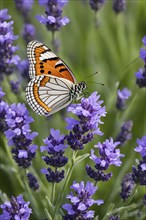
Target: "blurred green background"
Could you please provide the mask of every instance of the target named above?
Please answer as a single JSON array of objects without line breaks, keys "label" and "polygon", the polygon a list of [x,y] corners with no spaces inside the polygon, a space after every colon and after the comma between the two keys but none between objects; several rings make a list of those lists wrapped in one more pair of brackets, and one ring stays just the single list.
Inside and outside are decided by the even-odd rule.
[{"label": "blurred green background", "polygon": [[[90,153],[90,149],[99,141],[103,141],[107,138],[111,137],[115,138],[120,131],[121,124],[128,120],[132,120],[134,124],[132,132],[132,138],[120,151],[125,154],[121,168],[112,168],[113,176],[110,181],[98,185],[99,189],[97,193],[97,198],[105,201],[104,205],[97,208],[95,207],[96,214],[99,214],[99,220],[107,212],[108,204],[120,202],[119,192],[121,180],[124,174],[131,171],[131,168],[138,156],[134,151],[136,144],[136,139],[142,137],[146,132],[146,89],[139,89],[135,82],[135,74],[141,66],[143,68],[143,63],[139,57],[139,51],[142,46],[142,39],[146,34],[146,0],[127,0],[127,7],[126,11],[117,15],[112,8],[112,1],[108,0],[98,13],[96,23],[95,21],[95,13],[91,9],[88,1],[74,0],[70,0],[63,10],[63,15],[70,19],[70,23],[57,32],[55,36],[60,42],[59,55],[71,69],[76,77],[77,81],[82,81],[95,72],[100,70],[100,74],[91,77],[89,81],[95,83],[89,83],[87,90],[88,95],[94,91],[98,91],[106,107],[107,115],[103,120],[104,124],[100,126],[104,134],[102,137],[97,137],[79,153],[83,154],[86,152]],[[36,131],[40,134],[35,138],[35,143],[39,146],[43,145],[43,139],[49,135],[50,128],[59,129],[62,133],[66,133],[66,128],[65,117],[69,115],[65,110],[59,112],[48,118],[41,117],[35,114],[28,106],[25,100],[25,89],[22,90],[18,97],[11,93],[6,81],[2,85],[3,90],[7,92],[6,97],[10,104],[14,102],[24,102],[27,106],[31,115],[34,119],[34,123],[32,123],[32,130]],[[20,13],[16,9],[14,1],[10,0],[1,0],[0,5],[1,9],[8,8],[8,12],[14,21],[14,34],[20,36],[16,42],[19,46],[18,54],[22,59],[26,58],[26,46],[21,34],[23,24],[23,19]],[[6,169],[5,164],[9,164],[9,158],[4,156],[2,162],[2,168],[0,174],[0,184],[2,192],[6,192],[9,196],[24,193],[21,187],[13,177],[14,170],[11,167],[11,163]],[[36,14],[44,14],[44,7],[40,7],[37,0],[34,0],[33,8],[30,13],[31,20],[36,29],[36,39],[42,42],[51,48],[53,48],[51,41],[51,32],[48,32],[44,26],[35,19]],[[117,94],[117,90],[126,87],[132,91],[132,97],[129,99],[126,111],[118,112],[115,106]],[[70,184],[75,180],[78,182],[82,180],[89,180],[86,174],[85,165],[91,163],[90,159],[86,159],[82,164],[75,168]],[[33,168],[42,180],[47,190],[48,196],[51,189],[50,184],[46,181],[44,176],[40,172],[40,168],[44,167],[44,163],[41,159],[41,155],[38,150],[37,156],[33,163]],[[37,195],[34,193],[37,202],[38,210],[34,211],[34,215],[30,219],[41,219],[35,216],[43,216],[44,205],[46,208],[45,194],[41,193]],[[144,187],[139,187],[133,201],[138,202],[143,197],[144,191]],[[22,81],[22,88],[25,88],[28,82]],[[99,82],[104,83],[105,87],[97,84]],[[71,152],[69,149],[66,155],[71,156]],[[129,219],[137,219],[137,217],[129,217]],[[15,72],[12,77],[16,78]],[[98,20],[98,28],[96,24]],[[59,192],[59,185],[57,188]]]}]

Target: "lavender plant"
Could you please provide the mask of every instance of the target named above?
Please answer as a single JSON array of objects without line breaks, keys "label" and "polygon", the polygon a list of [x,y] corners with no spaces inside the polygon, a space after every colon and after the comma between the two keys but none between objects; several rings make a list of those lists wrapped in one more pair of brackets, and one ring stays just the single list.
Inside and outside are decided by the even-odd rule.
[{"label": "lavender plant", "polygon": [[[137,88],[135,84],[134,72],[139,68],[139,63],[131,60],[137,57],[141,37],[144,32],[140,29],[135,34],[130,30],[135,30],[135,24],[139,28],[142,21],[142,16],[138,17],[138,13],[142,14],[143,4],[135,2],[137,13],[133,12],[133,7],[129,8],[130,2],[126,7],[126,13],[118,16],[111,12],[113,1],[107,1],[103,11],[98,13],[103,22],[98,30],[93,28],[93,16],[88,4],[83,4],[79,1],[63,1],[41,0],[38,5],[36,1],[26,1],[13,1],[12,4],[17,6],[11,8],[9,4],[3,3],[5,7],[0,12],[1,23],[0,28],[1,56],[0,65],[5,71],[0,73],[5,80],[1,80],[0,95],[0,202],[0,219],[25,219],[39,220],[84,219],[114,220],[125,219],[141,220],[146,218],[145,210],[146,196],[144,189],[146,182],[146,137],[144,121],[145,117],[145,77],[144,72],[145,68],[145,48],[140,49],[140,57],[144,63],[144,67],[136,75]],[[38,116],[30,110],[26,103],[24,90],[25,84],[21,77],[28,78],[28,63],[24,56],[25,43],[33,39],[36,30],[36,40],[40,38],[49,40],[47,30],[53,33],[58,31],[69,22],[68,18],[62,16],[62,11],[67,2],[66,13],[71,20],[70,24],[58,34],[68,58],[77,72],[90,73],[94,72],[96,68],[101,68],[103,73],[100,77],[106,82],[106,87],[101,89],[97,87],[96,81],[101,81],[95,76],[95,85],[87,82],[89,94],[87,97],[83,97],[80,101],[69,106],[65,116],[59,112],[48,118]],[[17,48],[12,44],[16,38],[14,34],[21,31],[26,42],[19,41],[19,54],[23,56],[25,60],[16,59],[14,53]],[[118,10],[125,10],[125,1],[114,1]],[[90,6],[96,6],[96,12],[105,1],[90,1]],[[15,15],[18,9],[25,25],[24,30]],[[42,14],[40,5],[46,8],[45,14],[37,17],[40,23],[35,23],[36,14]],[[117,91],[115,85],[118,80],[121,88],[129,88],[130,89],[119,90],[116,98]],[[78,80],[85,79],[80,74],[74,73]],[[41,25],[48,28],[41,33],[40,29]],[[7,69],[10,69],[11,81],[7,76]],[[128,67],[123,73],[122,68],[130,63]],[[15,63],[17,67],[17,73],[14,67]],[[115,102],[119,111],[115,109]],[[31,14],[32,3],[34,8]],[[146,47],[144,36],[143,42]]]},{"label": "lavender plant", "polygon": [[56,31],[58,31],[64,26],[70,22],[69,18],[65,16],[63,18],[62,16],[63,8],[68,2],[68,0],[44,0],[39,0],[39,4],[46,7],[45,11],[45,15],[37,15],[36,17],[39,22],[46,26],[47,30],[52,32],[52,43],[54,47],[55,50],[58,51],[58,47],[57,42],[54,35]]},{"label": "lavender plant", "polygon": [[126,100],[128,100],[131,95],[131,91],[126,88],[123,88],[121,91],[119,88],[118,92],[116,104],[117,109],[119,110],[123,110],[126,106]]},{"label": "lavender plant", "polygon": [[117,13],[118,13],[122,12],[126,10],[126,0],[113,0],[113,10]]},{"label": "lavender plant", "polygon": [[18,47],[13,45],[15,40],[19,37],[15,35],[14,36],[13,29],[13,23],[15,23],[11,20],[11,16],[8,14],[8,10],[7,9],[4,9],[0,10],[0,49],[1,47],[0,54],[0,82],[3,80],[4,76],[12,74],[14,69],[15,65],[17,65],[20,60],[20,58],[17,54],[16,56],[15,53],[18,49]]}]

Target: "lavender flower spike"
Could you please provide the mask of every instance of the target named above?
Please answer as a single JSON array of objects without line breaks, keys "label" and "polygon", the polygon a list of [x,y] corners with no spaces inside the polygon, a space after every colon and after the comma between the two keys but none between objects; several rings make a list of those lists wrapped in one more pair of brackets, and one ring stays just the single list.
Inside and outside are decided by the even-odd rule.
[{"label": "lavender flower spike", "polygon": [[10,17],[12,16],[8,15],[8,11],[7,9],[4,9],[0,10],[0,49],[0,81],[3,80],[5,74],[8,75],[10,75],[13,71],[14,65],[17,65],[20,60],[19,56],[15,55],[14,54],[18,47],[14,46],[13,43],[18,37],[13,34],[13,21],[8,19],[12,18]]},{"label": "lavender flower spike", "polygon": [[22,104],[18,103],[17,106],[14,102],[14,104],[10,105],[8,109],[5,117],[6,119],[5,120],[8,126],[7,130],[4,132],[8,140],[9,147],[10,146],[15,146],[12,150],[13,157],[17,164],[22,167],[26,168],[30,166],[31,164],[32,159],[35,157],[37,146],[32,144],[32,140],[37,136],[37,132],[31,132],[30,125],[29,125],[33,120],[33,118],[29,116],[29,113],[26,108],[24,104]]},{"label": "lavender flower spike", "polygon": [[115,141],[119,141],[121,146],[123,146],[127,141],[128,140],[132,138],[132,134],[131,131],[133,126],[133,122],[130,120],[128,121],[127,121],[121,126],[121,130],[117,137],[116,137]]},{"label": "lavender flower spike", "polygon": [[67,134],[67,139],[68,145],[70,145],[72,149],[76,150],[80,150],[84,148],[84,144],[88,143],[93,139],[94,135],[102,135],[104,134],[100,131],[99,124],[102,124],[101,117],[105,117],[106,115],[105,106],[102,106],[103,101],[98,99],[101,97],[96,93],[98,92],[94,92],[87,98],[82,98],[81,103],[77,104],[73,104],[68,108],[68,112],[69,111],[76,115],[77,119],[69,118],[66,119],[67,123],[68,123],[67,128],[70,132],[68,136]]},{"label": "lavender flower spike", "polygon": [[122,181],[121,186],[121,192],[120,194],[124,202],[125,201],[128,199],[132,192],[135,185],[135,181],[134,183],[132,176],[132,173],[129,173],[125,175]]},{"label": "lavender flower spike", "polygon": [[117,13],[118,13],[122,12],[126,10],[126,0],[114,0],[113,3],[113,10]]},{"label": "lavender flower spike", "polygon": [[91,0],[89,1],[91,9],[95,11],[97,11],[102,7],[106,0]]},{"label": "lavender flower spike", "polygon": [[80,219],[84,220],[89,219],[93,219],[94,217],[94,211],[88,209],[94,204],[101,205],[103,202],[103,200],[95,200],[91,198],[95,193],[97,189],[91,182],[87,182],[85,186],[83,180],[81,183],[76,183],[75,181],[71,187],[74,191],[74,194],[72,191],[67,197],[71,202],[73,204],[65,204],[64,203],[63,208],[69,213],[64,216],[64,220],[73,219]]},{"label": "lavender flower spike", "polygon": [[2,215],[1,213],[0,216],[0,220],[13,220],[11,219],[18,220],[22,219],[24,220],[28,220],[30,216],[30,215],[32,212],[31,208],[29,208],[29,206],[30,202],[25,202],[22,196],[23,195],[20,195],[15,198],[16,197],[12,197],[10,202],[8,201],[7,200],[4,204],[0,205],[0,207],[3,211]]},{"label": "lavender flower spike", "polygon": [[18,0],[14,0],[16,4],[16,7],[19,12],[21,12],[24,17],[25,18],[26,18],[29,12],[32,8],[34,1],[35,0],[28,0],[30,1],[26,0],[20,0],[22,1]]},{"label": "lavender flower spike", "polygon": [[131,91],[129,90],[125,87],[126,88],[121,89],[123,90],[118,90],[118,94],[117,99],[116,106],[118,110],[122,110],[125,109],[126,105],[126,100],[128,100],[131,95]]},{"label": "lavender flower spike", "polygon": [[55,168],[55,171],[53,171],[50,167],[47,169],[43,168],[41,171],[42,173],[46,175],[46,180],[47,178],[48,182],[60,182],[64,177],[64,170],[60,171],[57,169],[64,166],[68,161],[68,159],[63,155],[64,153],[64,151],[67,146],[64,144],[65,140],[66,137],[64,135],[60,135],[60,132],[61,131],[52,129],[51,128],[49,137],[47,137],[44,141],[44,143],[48,146],[41,146],[41,152],[46,151],[48,151],[47,152],[49,156],[44,156],[42,157],[46,164],[51,166]]},{"label": "lavender flower spike", "polygon": [[65,6],[68,1],[69,0],[63,1],[65,0],[39,0],[40,5],[45,6],[46,8],[45,12],[45,16],[43,15],[37,15],[36,17],[38,21],[46,26],[47,30],[54,32],[54,31],[58,31],[62,28],[61,27],[69,23],[70,20],[66,17],[62,17],[62,10],[64,6]]},{"label": "lavender flower spike", "polygon": [[93,148],[91,151],[91,155],[90,158],[95,164],[95,166],[96,170],[92,169],[88,164],[86,167],[87,174],[96,181],[107,181],[111,178],[112,174],[113,173],[107,173],[106,175],[105,170],[107,170],[108,169],[110,165],[121,166],[122,161],[121,163],[120,157],[122,157],[125,155],[121,154],[120,155],[120,150],[115,148],[120,144],[120,142],[116,142],[114,143],[112,138],[109,140],[105,140],[105,142],[101,143],[99,142],[95,147],[99,149],[99,156],[95,156]]}]

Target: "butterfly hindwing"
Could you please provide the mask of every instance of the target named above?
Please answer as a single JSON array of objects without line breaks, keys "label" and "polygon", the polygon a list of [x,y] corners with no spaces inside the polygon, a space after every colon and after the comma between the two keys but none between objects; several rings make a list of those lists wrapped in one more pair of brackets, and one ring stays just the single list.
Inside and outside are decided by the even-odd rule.
[{"label": "butterfly hindwing", "polygon": [[58,57],[56,55],[54,52],[43,44],[37,41],[30,41],[27,48],[27,53],[30,64],[29,74],[31,79],[36,76],[43,75],[50,75],[58,77],[67,79],[73,83],[76,83],[76,80],[68,66]]},{"label": "butterfly hindwing", "polygon": [[29,82],[27,87],[26,90],[26,98],[31,108],[38,114],[47,116],[52,114],[56,112],[70,104],[72,100],[70,94],[70,89],[72,85],[72,84],[69,80],[63,79],[57,77],[45,75],[39,75],[41,76],[36,76]]}]

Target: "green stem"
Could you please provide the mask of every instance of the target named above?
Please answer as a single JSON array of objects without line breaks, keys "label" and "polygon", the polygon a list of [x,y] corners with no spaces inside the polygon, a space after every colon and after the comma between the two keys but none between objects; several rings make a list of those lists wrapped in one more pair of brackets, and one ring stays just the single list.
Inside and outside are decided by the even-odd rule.
[{"label": "green stem", "polygon": [[33,192],[30,188],[27,181],[26,177],[27,173],[26,174],[26,169],[23,169],[23,173],[22,173],[21,177],[24,183],[26,191],[25,189],[26,192],[27,190],[29,197],[29,201],[30,199],[31,205],[32,203],[34,208],[35,207],[36,216],[39,216],[40,215],[39,210],[38,202],[37,201],[33,194]]},{"label": "green stem", "polygon": [[53,48],[55,51],[56,52],[55,39],[55,33],[56,32],[52,31],[52,42]]},{"label": "green stem", "polygon": [[52,197],[51,195],[52,200],[51,201],[53,205],[54,203],[55,195],[55,191],[56,183],[54,181],[52,184]]},{"label": "green stem", "polygon": [[53,219],[55,220],[55,217],[57,213],[59,207],[62,202],[62,201],[64,194],[65,191],[70,180],[74,167],[76,156],[78,151],[74,152],[76,151],[73,151],[72,162],[70,168],[68,170],[66,177],[65,182],[59,195],[58,198],[54,211]]},{"label": "green stem", "polygon": [[9,159],[9,164],[12,164],[10,165],[15,171],[15,175],[18,182],[23,189],[24,187],[24,185],[22,179],[20,178],[18,166],[17,166],[12,157],[12,152],[11,154],[10,147],[6,144],[6,140],[4,139],[2,139],[4,143],[5,149]]}]

